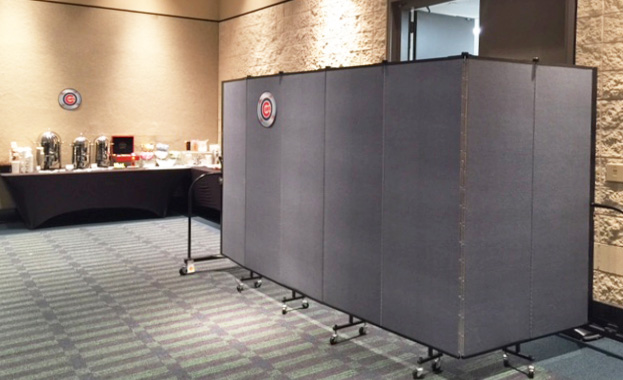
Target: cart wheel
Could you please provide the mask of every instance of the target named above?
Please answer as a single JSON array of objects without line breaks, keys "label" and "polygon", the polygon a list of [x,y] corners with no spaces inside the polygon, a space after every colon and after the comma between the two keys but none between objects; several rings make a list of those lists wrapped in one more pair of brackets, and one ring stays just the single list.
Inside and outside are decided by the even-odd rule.
[{"label": "cart wheel", "polygon": [[437,373],[441,372],[442,362],[441,363],[441,358],[438,358],[434,360],[431,366],[433,372]]},{"label": "cart wheel", "polygon": [[309,301],[306,299],[305,298],[302,302],[302,308],[305,309],[309,308]]},{"label": "cart wheel", "polygon": [[287,305],[284,304],[282,307],[282,314],[285,315],[286,315],[288,311],[287,309]]},{"label": "cart wheel", "polygon": [[337,342],[337,335],[335,334],[333,334],[330,339],[330,343],[331,345],[335,345]]},{"label": "cart wheel", "polygon": [[181,269],[180,267],[179,274],[183,276],[184,276],[188,274],[187,268],[186,267],[182,267]]},{"label": "cart wheel", "polygon": [[413,371],[413,378],[416,379],[423,379],[424,377],[423,369],[422,367],[415,368],[417,369]]},{"label": "cart wheel", "polygon": [[534,378],[535,371],[535,367],[533,365],[529,365],[528,368],[528,378],[532,379],[533,378]]},{"label": "cart wheel", "polygon": [[505,352],[503,355],[503,366],[505,367],[509,367],[510,365],[508,356]]},{"label": "cart wheel", "polygon": [[244,290],[244,286],[242,284],[238,284],[236,288],[239,293],[243,291]]},{"label": "cart wheel", "polygon": [[365,326],[363,326],[359,328],[359,334],[362,335],[367,335],[367,327]]},{"label": "cart wheel", "polygon": [[260,288],[262,285],[262,280],[258,280],[254,282],[254,287],[256,288]]}]

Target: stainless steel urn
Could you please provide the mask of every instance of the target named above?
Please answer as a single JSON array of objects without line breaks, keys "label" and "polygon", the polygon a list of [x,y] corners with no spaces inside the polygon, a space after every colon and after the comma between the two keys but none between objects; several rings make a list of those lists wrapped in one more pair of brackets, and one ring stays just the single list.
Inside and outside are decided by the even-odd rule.
[{"label": "stainless steel urn", "polygon": [[110,140],[105,136],[99,136],[94,142],[94,149],[95,153],[94,156],[94,160],[98,167],[108,167],[110,164]]},{"label": "stainless steel urn", "polygon": [[42,154],[41,165],[43,170],[60,169],[61,165],[61,141],[60,136],[56,133],[51,131],[47,131],[41,135],[40,140],[40,145],[42,149]]},{"label": "stainless steel urn", "polygon": [[89,156],[90,149],[90,145],[89,140],[85,137],[81,135],[74,140],[72,146],[72,163],[75,169],[83,169],[88,167],[90,159]]}]

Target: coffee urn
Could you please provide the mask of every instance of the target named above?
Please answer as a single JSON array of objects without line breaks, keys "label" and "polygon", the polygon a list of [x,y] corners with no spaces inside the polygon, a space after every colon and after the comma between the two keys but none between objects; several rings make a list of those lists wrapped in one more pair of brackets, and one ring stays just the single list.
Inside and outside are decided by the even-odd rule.
[{"label": "coffee urn", "polygon": [[90,149],[89,148],[89,140],[81,134],[80,136],[73,141],[72,148],[72,163],[75,169],[84,169],[88,167],[90,159],[89,156]]},{"label": "coffee urn", "polygon": [[94,140],[94,160],[98,167],[108,167],[110,164],[110,140],[105,136],[101,136]]},{"label": "coffee urn", "polygon": [[43,170],[47,170],[60,169],[61,165],[61,140],[58,134],[51,131],[47,131],[41,135],[40,139],[41,155],[41,165]]}]

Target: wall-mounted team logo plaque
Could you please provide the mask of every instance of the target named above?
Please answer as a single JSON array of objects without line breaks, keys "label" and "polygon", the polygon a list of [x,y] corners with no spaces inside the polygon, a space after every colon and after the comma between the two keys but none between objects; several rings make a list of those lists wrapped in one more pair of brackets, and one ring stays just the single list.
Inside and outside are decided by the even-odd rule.
[{"label": "wall-mounted team logo plaque", "polygon": [[73,110],[77,109],[80,105],[82,100],[80,93],[74,89],[69,88],[62,91],[59,95],[59,103],[61,107],[67,110]]},{"label": "wall-mounted team logo plaque", "polygon": [[264,92],[260,97],[258,102],[257,109],[257,113],[258,119],[263,127],[270,128],[274,123],[277,113],[277,109],[276,102],[273,96],[270,92]]}]

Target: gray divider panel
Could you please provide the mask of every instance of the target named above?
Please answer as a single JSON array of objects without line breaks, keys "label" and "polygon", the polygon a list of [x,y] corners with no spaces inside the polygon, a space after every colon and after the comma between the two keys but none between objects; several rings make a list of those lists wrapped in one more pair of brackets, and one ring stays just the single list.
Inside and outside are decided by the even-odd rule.
[{"label": "gray divider panel", "polygon": [[223,140],[223,154],[228,158],[224,162],[225,167],[223,173],[223,209],[228,211],[222,215],[222,252],[234,260],[244,265],[245,251],[245,196],[246,154],[245,150],[246,132],[246,81],[226,82],[223,87],[223,129],[227,134]]},{"label": "gray divider panel", "polygon": [[[224,84],[224,144],[223,253],[254,271],[341,310],[458,357],[470,356],[583,324],[587,318],[589,233],[591,182],[592,70],[556,67],[476,59],[459,59],[399,65],[376,66],[250,79]],[[277,102],[277,118],[272,128],[263,128],[257,119],[257,102],[264,91],[272,92]]]},{"label": "gray divider panel", "polygon": [[490,61],[468,60],[467,121],[467,149],[465,221],[463,258],[465,262],[464,309],[465,323],[463,355],[467,356],[525,339],[530,336],[531,237],[534,89],[532,65]]},{"label": "gray divider panel", "polygon": [[325,198],[324,281],[323,298],[328,304],[374,323],[380,323],[381,263],[381,215],[382,185],[383,66],[327,71],[326,108]]},{"label": "gray divider panel", "polygon": [[387,66],[386,74],[384,161],[382,295],[382,326],[411,338],[457,355],[458,351],[459,299],[459,207],[461,99],[462,60]]},{"label": "gray divider panel", "polygon": [[281,212],[280,281],[316,299],[322,299],[323,224],[324,180],[324,119],[325,72],[304,74],[287,75],[282,78],[281,96],[277,99],[281,132]]},{"label": "gray divider panel", "polygon": [[532,336],[536,337],[587,323],[589,238],[591,167],[592,70],[539,66],[537,70],[536,95],[536,111],[533,225],[533,327]]},{"label": "gray divider panel", "polygon": [[246,120],[247,124],[246,147],[246,249],[245,264],[251,269],[276,280],[280,279],[280,241],[281,211],[280,207],[281,197],[281,132],[282,124],[279,117],[280,108],[277,102],[277,117],[272,127],[268,128],[263,127],[258,120],[257,113],[257,104],[262,93],[269,90],[276,99],[280,99],[281,77],[250,78],[247,82],[247,97]]}]

